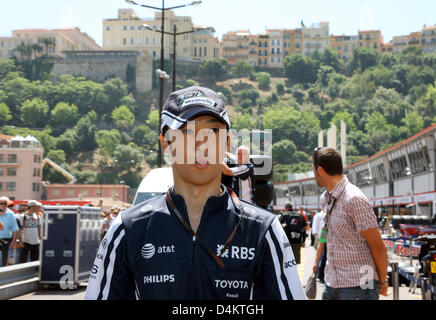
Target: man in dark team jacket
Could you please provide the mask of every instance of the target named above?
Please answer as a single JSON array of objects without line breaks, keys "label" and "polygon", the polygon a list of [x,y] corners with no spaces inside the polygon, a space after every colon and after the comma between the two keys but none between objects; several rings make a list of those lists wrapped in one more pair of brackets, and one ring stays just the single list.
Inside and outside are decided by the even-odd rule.
[{"label": "man in dark team jacket", "polygon": [[[219,95],[210,89],[199,87],[190,87],[172,93],[166,102],[162,115],[161,142],[164,152],[171,155],[174,180],[174,186],[165,194],[157,196],[122,212],[112,224],[99,248],[90,277],[85,299],[217,299],[243,300],[254,299],[306,299],[289,242],[277,218],[269,212],[238,199],[236,195],[220,184],[224,154],[230,143],[229,131],[230,125],[224,104]],[[203,132],[208,135],[207,143],[197,137]],[[195,143],[189,147],[189,141],[193,136]],[[205,147],[215,137],[217,142]],[[185,142],[180,150],[179,141]]]}]

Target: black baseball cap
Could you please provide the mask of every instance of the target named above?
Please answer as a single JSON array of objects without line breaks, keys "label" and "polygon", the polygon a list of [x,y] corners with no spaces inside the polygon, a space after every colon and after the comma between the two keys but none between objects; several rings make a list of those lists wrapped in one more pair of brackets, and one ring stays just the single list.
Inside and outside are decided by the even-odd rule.
[{"label": "black baseball cap", "polygon": [[210,115],[225,123],[228,129],[230,129],[230,122],[225,105],[218,93],[208,88],[197,86],[191,86],[171,93],[165,103],[161,116],[161,132],[163,133],[167,128],[176,129],[180,128],[190,120],[201,115]]}]

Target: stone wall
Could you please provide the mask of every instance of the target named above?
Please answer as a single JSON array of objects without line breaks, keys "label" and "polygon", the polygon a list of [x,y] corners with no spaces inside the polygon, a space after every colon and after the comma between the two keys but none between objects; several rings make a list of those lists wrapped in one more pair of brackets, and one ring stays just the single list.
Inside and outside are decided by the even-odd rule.
[{"label": "stone wall", "polygon": [[58,76],[65,74],[70,74],[76,76],[83,76],[95,82],[102,82],[111,77],[118,77],[124,81],[129,82],[127,78],[127,71],[129,64],[135,72],[135,85],[138,92],[150,92],[152,89],[152,59],[146,56],[141,55],[139,51],[110,51],[103,50],[99,51],[65,51],[65,57],[57,59],[53,68],[52,73]]}]

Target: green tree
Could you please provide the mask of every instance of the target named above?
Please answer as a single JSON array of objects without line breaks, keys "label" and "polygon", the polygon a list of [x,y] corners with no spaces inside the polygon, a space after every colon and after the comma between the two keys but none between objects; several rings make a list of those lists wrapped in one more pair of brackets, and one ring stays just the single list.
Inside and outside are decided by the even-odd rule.
[{"label": "green tree", "polygon": [[14,72],[16,71],[16,67],[15,63],[13,59],[0,59],[0,81],[10,72]]},{"label": "green tree", "polygon": [[0,123],[1,125],[5,125],[8,121],[12,119],[11,111],[10,110],[8,106],[4,103],[0,103]]},{"label": "green tree", "polygon": [[97,145],[101,154],[105,156],[112,156],[117,146],[120,144],[121,140],[121,136],[118,130],[114,129],[110,130],[101,130],[96,133],[96,139]]},{"label": "green tree", "polygon": [[270,77],[269,73],[264,72],[260,72],[258,73],[257,73],[256,77],[258,84],[259,89],[266,90],[269,88],[270,84]]},{"label": "green tree", "polygon": [[67,129],[64,133],[59,136],[56,141],[56,148],[59,149],[63,150],[70,158],[76,153],[77,149],[77,138],[75,130],[71,129]]},{"label": "green tree", "polygon": [[320,64],[325,66],[329,66],[333,68],[336,72],[341,72],[344,66],[343,62],[336,52],[333,51],[328,48],[326,48],[323,52],[320,57]]},{"label": "green tree", "polygon": [[121,105],[121,99],[128,95],[128,88],[126,84],[119,78],[110,78],[104,82],[103,86],[104,94],[105,94],[106,112],[110,112],[117,106]]},{"label": "green tree", "polygon": [[159,116],[159,112],[158,110],[154,110],[149,113],[149,114],[146,121],[147,126],[152,130],[156,132],[161,129],[160,128]]},{"label": "green tree", "polygon": [[295,162],[296,160],[296,154],[297,148],[293,141],[286,139],[280,141],[273,144],[272,149],[273,159],[277,161],[281,164],[290,164]]},{"label": "green tree", "polygon": [[33,128],[37,126],[43,126],[48,112],[49,108],[48,104],[44,101],[38,98],[35,98],[31,100],[26,100],[21,107],[21,120],[27,125]]},{"label": "green tree", "polygon": [[238,130],[247,129],[251,130],[251,129],[255,128],[256,123],[252,116],[246,113],[244,113],[244,114],[236,116],[235,118],[231,119],[232,129]]},{"label": "green tree", "polygon": [[95,111],[90,111],[86,116],[81,118],[78,122],[74,128],[76,139],[76,146],[79,151],[90,151],[94,150],[97,146],[96,141],[96,133],[97,129],[96,125],[97,119],[97,115]]},{"label": "green tree", "polygon": [[347,129],[347,131],[353,131],[357,129],[355,123],[354,123],[352,115],[347,112],[348,111],[342,111],[344,112],[339,112],[335,114],[331,121],[331,122],[335,124],[336,127],[340,129],[340,126],[341,120],[345,122]]},{"label": "green tree", "polygon": [[51,112],[51,119],[53,126],[57,127],[66,128],[75,125],[79,117],[79,114],[77,106],[68,104],[64,102],[59,102],[54,108]]},{"label": "green tree", "polygon": [[301,54],[297,53],[296,54],[292,54],[285,57],[284,60],[285,76],[293,83],[313,83],[316,79],[316,71],[317,71],[316,67],[312,61],[309,57],[303,57]]},{"label": "green tree", "polygon": [[282,81],[278,81],[276,82],[276,86],[277,94],[280,95],[284,95],[285,91],[285,83]]},{"label": "green tree", "polygon": [[133,125],[135,121],[135,117],[133,113],[131,112],[127,106],[123,105],[113,110],[111,117],[115,124],[118,128],[125,129],[129,128]]},{"label": "green tree", "polygon": [[401,120],[402,124],[406,127],[407,132],[407,136],[411,136],[423,130],[424,128],[424,121],[420,115],[416,112],[414,111],[410,111],[407,113],[407,117]]},{"label": "green tree", "polygon": [[371,67],[376,66],[379,62],[380,57],[378,52],[370,48],[361,47],[359,46],[354,50],[348,66],[350,73],[356,71],[363,72],[367,69]]},{"label": "green tree", "polygon": [[64,150],[55,149],[48,151],[46,157],[55,162],[56,164],[61,165],[65,163],[66,161],[66,155],[64,151]]},{"label": "green tree", "polygon": [[214,59],[209,59],[202,62],[200,66],[200,74],[204,77],[213,82],[218,81],[224,79],[227,74],[227,60],[226,60],[222,58],[216,58]]},{"label": "green tree", "polygon": [[237,62],[235,66],[232,67],[231,71],[232,75],[241,80],[241,78],[250,76],[253,72],[254,74],[254,67],[249,63],[241,60]]},{"label": "green tree", "polygon": [[144,158],[143,154],[135,144],[131,143],[127,145],[118,145],[115,150],[113,156],[115,162],[115,166],[119,172],[120,172],[127,168],[130,171],[135,168],[139,167]]}]

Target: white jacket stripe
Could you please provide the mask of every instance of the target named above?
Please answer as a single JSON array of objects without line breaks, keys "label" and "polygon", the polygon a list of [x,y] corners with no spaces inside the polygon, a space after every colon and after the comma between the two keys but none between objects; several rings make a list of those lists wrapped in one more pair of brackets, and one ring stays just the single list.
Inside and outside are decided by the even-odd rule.
[{"label": "white jacket stripe", "polygon": [[300,278],[298,272],[298,268],[295,262],[295,258],[292,250],[290,245],[285,248],[285,243],[290,244],[285,233],[278,219],[276,218],[271,225],[272,232],[278,241],[280,247],[276,249],[281,251],[283,258],[283,263],[289,263],[289,266],[282,265],[282,270],[287,280],[287,284],[292,295],[293,300],[307,300],[304,290],[301,284]]}]

